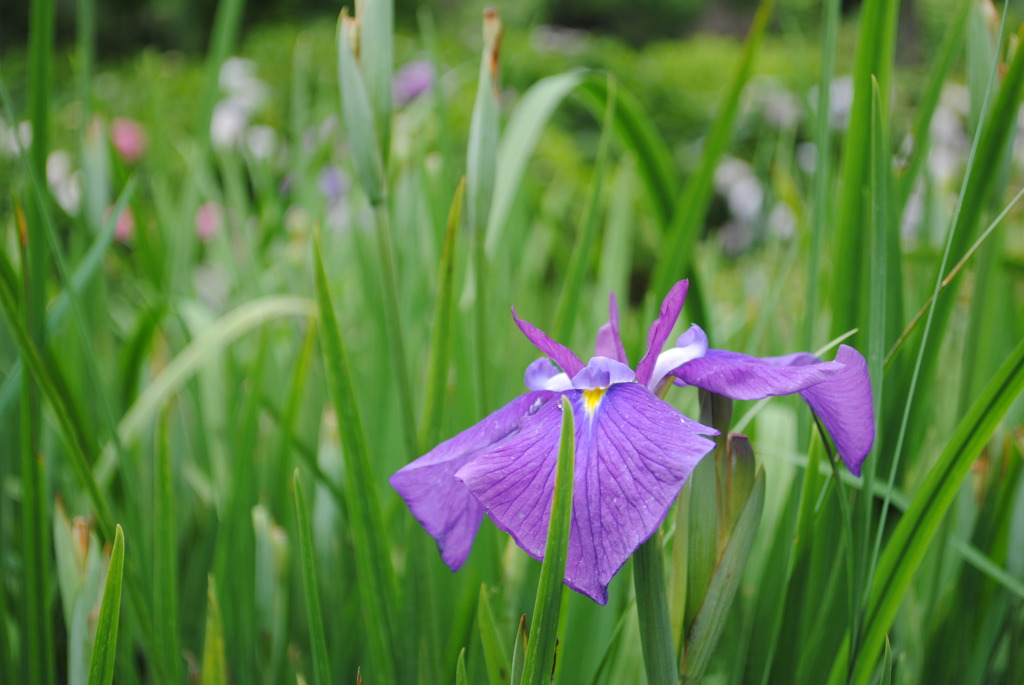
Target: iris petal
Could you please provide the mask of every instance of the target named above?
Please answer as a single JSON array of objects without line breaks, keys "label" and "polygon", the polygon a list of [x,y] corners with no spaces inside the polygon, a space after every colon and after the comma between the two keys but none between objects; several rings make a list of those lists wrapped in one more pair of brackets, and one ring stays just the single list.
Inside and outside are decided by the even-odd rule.
[{"label": "iris petal", "polygon": [[578,373],[584,366],[583,362],[570,350],[563,345],[551,339],[545,332],[528,322],[518,318],[514,306],[511,313],[517,325],[528,339],[544,354],[551,358],[570,378]]},{"label": "iris petal", "polygon": [[607,357],[628,365],[628,359],[619,332],[619,318],[617,304],[614,293],[610,293],[609,308],[609,321],[598,330],[595,348],[595,356]]},{"label": "iris petal", "polygon": [[636,378],[638,382],[646,386],[650,383],[657,359],[677,320],[684,303],[688,287],[688,280],[681,280],[674,285],[664,299],[660,309],[659,315],[651,325],[648,335],[648,347],[644,356],[637,366],[636,371]]},{"label": "iris petal", "polygon": [[872,393],[866,362],[855,349],[841,344],[834,362],[822,362],[810,353],[798,353],[780,357],[757,358],[738,353],[720,350],[708,350],[707,356],[687,362],[670,373],[683,382],[736,400],[750,400],[799,393],[821,419],[832,438],[840,455],[852,473],[859,476],[861,463],[871,449],[875,435]]},{"label": "iris petal", "polygon": [[439,445],[425,455],[410,463],[391,476],[389,482],[407,503],[414,516],[436,541],[443,560],[454,572],[465,563],[484,511],[463,483],[454,477],[455,472],[467,463],[517,432],[524,419],[536,412],[558,394],[551,392],[531,392],[522,395],[473,426]]},{"label": "iris petal", "polygon": [[[576,448],[573,503],[565,583],[602,605],[607,602],[607,585],[636,548],[656,531],[695,465],[715,444],[699,434],[715,434],[714,430],[689,419],[636,383],[621,383],[610,386],[594,412],[585,411],[583,391],[569,391],[576,424]],[[519,432],[460,469],[455,476],[463,481],[501,530],[508,532],[525,551],[538,560],[543,556],[549,522],[561,419],[560,405],[551,401],[523,423]]]}]

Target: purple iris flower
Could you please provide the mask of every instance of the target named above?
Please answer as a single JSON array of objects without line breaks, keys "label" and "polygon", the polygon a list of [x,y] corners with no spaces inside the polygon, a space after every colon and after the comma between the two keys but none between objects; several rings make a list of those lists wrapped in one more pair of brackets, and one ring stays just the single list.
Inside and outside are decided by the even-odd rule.
[{"label": "purple iris flower", "polygon": [[402,107],[433,87],[436,76],[433,63],[427,60],[417,60],[404,65],[395,73],[393,81],[393,100],[396,107]]},{"label": "purple iris flower", "polygon": [[637,547],[657,531],[693,468],[715,445],[707,436],[718,432],[688,418],[660,398],[666,384],[693,385],[735,399],[753,399],[799,392],[818,414],[851,471],[857,474],[874,438],[871,390],[863,357],[844,345],[833,362],[822,362],[807,353],[764,359],[709,348],[703,331],[694,326],[677,340],[677,346],[661,352],[682,309],[688,283],[680,280],[668,293],[648,334],[648,349],[634,370],[630,368],[619,333],[616,301],[611,297],[609,321],[598,331],[595,355],[587,364],[535,326],[512,315],[522,332],[545,356],[528,366],[524,381],[529,391],[395,473],[389,481],[435,541],[446,564],[455,571],[465,562],[484,513],[534,558],[542,559],[548,530],[561,423],[561,395],[569,397],[576,429],[573,510],[565,575],[566,584],[602,605],[607,601],[607,585]]},{"label": "purple iris flower", "polygon": [[650,391],[663,380],[655,364],[682,307],[688,283],[684,280],[671,289],[648,335],[648,350],[634,372],[626,363],[613,301],[612,318],[599,332],[595,356],[586,364],[539,329],[513,315],[522,332],[548,357],[530,364],[524,380],[530,391],[392,475],[390,481],[427,531],[437,541],[443,560],[454,570],[463,565],[484,512],[531,556],[542,559],[548,530],[561,423],[561,395],[569,398],[575,420],[575,466],[573,510],[564,582],[602,605],[607,602],[607,585],[637,547],[657,530],[693,468],[715,444],[704,436],[718,432],[688,418]]}]

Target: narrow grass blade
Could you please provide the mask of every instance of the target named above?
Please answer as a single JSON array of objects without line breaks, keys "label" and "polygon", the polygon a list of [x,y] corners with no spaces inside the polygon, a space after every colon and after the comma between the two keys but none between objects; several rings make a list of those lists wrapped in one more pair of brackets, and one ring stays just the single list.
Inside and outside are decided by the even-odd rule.
[{"label": "narrow grass blade", "polygon": [[228,681],[223,632],[223,622],[217,596],[216,586],[214,577],[211,573],[207,579],[207,609],[201,671],[201,682],[205,685],[227,685]]},{"label": "narrow grass blade", "polygon": [[337,415],[344,457],[346,506],[355,556],[359,594],[363,607],[373,667],[376,671],[375,681],[394,682],[398,680],[394,670],[401,667],[400,653],[396,648],[397,587],[388,549],[382,531],[386,530],[378,502],[375,472],[371,464],[348,362],[326,279],[318,236],[314,241],[314,263],[322,351],[330,394]]},{"label": "narrow grass blade", "polygon": [[492,685],[500,685],[504,682],[505,674],[510,672],[508,656],[504,648],[496,622],[491,608],[486,584],[481,584],[477,613],[477,617],[488,681]]},{"label": "narrow grass blade", "polygon": [[168,430],[169,410],[165,410],[159,422],[155,455],[153,491],[153,587],[154,624],[156,635],[155,644],[160,649],[159,660],[163,663],[159,671],[173,683],[179,680],[181,653],[178,623],[178,568],[174,486]]},{"label": "narrow grass blade", "polygon": [[[1005,414],[1024,389],[1024,342],[1021,342],[993,378],[958,427],[937,461],[920,486],[886,546],[879,562],[869,598],[863,631],[862,656],[853,666],[853,680],[857,683],[868,683],[876,655],[909,586],[937,530],[977,455],[981,452]],[[850,639],[848,634],[832,670],[830,684],[844,681],[850,652]]]},{"label": "narrow grass blade", "polygon": [[201,106],[196,124],[196,133],[205,151],[209,147],[212,115],[219,95],[219,78],[221,67],[232,51],[237,41],[241,26],[245,0],[226,0],[218,3],[211,34],[211,41],[207,54],[203,77],[203,83],[199,101]]},{"label": "narrow grass blade", "polygon": [[676,654],[667,601],[663,551],[660,533],[656,532],[633,553],[634,583],[642,653],[647,678],[649,685],[672,685],[678,682],[679,678],[675,655]]},{"label": "narrow grass blade", "polygon": [[385,167],[390,147],[390,135],[392,100],[394,13],[393,0],[356,0],[356,16],[360,26],[359,59],[368,98],[372,108],[376,130],[379,136],[377,142]]},{"label": "narrow grass blade", "polygon": [[114,539],[100,611],[96,626],[96,632],[92,656],[90,663],[88,685],[111,685],[114,679],[116,650],[119,624],[124,557],[124,539],[121,525],[116,525]]},{"label": "narrow grass blade", "polygon": [[853,80],[854,93],[845,143],[842,173],[842,187],[834,248],[833,329],[834,334],[860,326],[866,301],[867,273],[863,227],[866,223],[864,189],[869,184],[872,76],[877,79],[880,91],[886,100],[889,96],[899,1],[866,0],[861,11]]},{"label": "narrow grass blade", "polygon": [[660,228],[664,231],[670,221],[679,186],[679,180],[674,163],[668,151],[670,147],[658,131],[652,120],[638,100],[624,85],[599,74],[589,74],[578,91],[582,102],[592,111],[596,118],[602,116],[608,109],[609,89],[615,87],[614,131],[622,147],[632,153],[636,161],[637,173],[645,187]]},{"label": "narrow grass blade", "polygon": [[465,647],[459,653],[456,669],[456,674],[455,681],[456,685],[468,685],[468,681],[465,663]]},{"label": "narrow grass blade", "polygon": [[704,221],[712,198],[714,171],[733,134],[743,89],[749,79],[758,50],[774,7],[774,0],[762,0],[759,6],[748,34],[738,66],[725,92],[720,106],[706,140],[698,168],[687,181],[675,205],[661,257],[657,262],[648,292],[657,297],[669,290],[672,284],[689,271],[694,247],[702,231]]},{"label": "narrow grass blade", "polygon": [[526,653],[522,683],[534,685],[550,682],[555,655],[559,614],[563,591],[563,585],[572,511],[575,446],[575,432],[572,408],[567,398],[563,396],[561,400],[562,422],[561,434],[549,528],[530,632],[530,643]]},{"label": "narrow grass blade", "polygon": [[373,206],[381,205],[384,200],[384,167],[370,98],[358,66],[357,57],[359,46],[360,26],[358,20],[350,18],[346,7],[340,14],[337,31],[337,63],[342,115],[351,152],[351,156],[357,179]]},{"label": "narrow grass blade", "polygon": [[[120,439],[126,445],[132,443],[149,423],[163,404],[181,389],[196,372],[220,354],[227,345],[257,327],[279,318],[294,316],[314,317],[316,312],[314,303],[308,299],[289,296],[269,296],[246,302],[206,328],[185,347],[144,390],[120,420],[117,431]],[[116,453],[111,445],[107,445],[95,470],[98,482],[106,483],[112,475],[116,462]]]},{"label": "narrow grass blade", "polygon": [[520,619],[513,651],[511,667],[511,676],[508,682],[513,685],[517,685],[522,682],[525,665],[525,655],[528,650],[528,637],[525,613]]},{"label": "narrow grass blade", "polygon": [[331,673],[320,603],[312,538],[312,531],[307,506],[302,490],[297,468],[293,474],[293,483],[304,592],[311,640],[311,653],[315,684],[322,685],[334,682],[331,677]]},{"label": "narrow grass blade", "polygon": [[595,161],[583,215],[581,219],[577,239],[566,272],[564,283],[555,318],[555,340],[571,340],[577,312],[579,311],[579,299],[586,270],[590,264],[597,241],[599,206],[604,197],[604,181],[608,164],[609,150],[615,116],[615,107],[616,99],[614,82],[609,74],[608,94],[597,156]]},{"label": "narrow grass blade", "polygon": [[701,681],[714,650],[717,645],[741,580],[744,568],[759,527],[764,503],[765,489],[764,471],[759,470],[749,497],[744,505],[710,583],[705,599],[696,616],[688,634],[682,667],[682,682],[696,683]]},{"label": "narrow grass blade", "polygon": [[464,177],[457,187],[449,212],[439,271],[439,279],[434,320],[432,329],[429,368],[419,433],[419,446],[424,451],[439,441],[446,390],[446,382],[452,350],[452,312],[454,304],[454,275],[456,242],[466,182]]},{"label": "narrow grass blade", "polygon": [[496,172],[493,202],[487,220],[485,250],[488,257],[493,259],[501,242],[503,231],[526,170],[527,164],[535,149],[541,134],[554,111],[565,98],[585,80],[586,72],[578,70],[543,78],[526,91],[510,115],[501,140],[497,159],[501,161]]}]

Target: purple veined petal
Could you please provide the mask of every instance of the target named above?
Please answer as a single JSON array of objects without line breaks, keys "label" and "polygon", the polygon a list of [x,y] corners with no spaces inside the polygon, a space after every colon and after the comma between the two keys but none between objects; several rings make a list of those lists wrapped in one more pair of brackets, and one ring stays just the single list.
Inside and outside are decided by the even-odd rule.
[{"label": "purple veined petal", "polygon": [[455,472],[472,460],[518,431],[523,420],[537,412],[558,394],[550,392],[531,392],[519,396],[478,423],[439,445],[425,455],[413,461],[392,475],[388,481],[406,502],[414,516],[436,541],[443,560],[454,571],[459,569],[466,560],[482,518],[483,510],[463,483],[454,477]]},{"label": "purple veined petal", "polygon": [[628,359],[619,332],[619,317],[616,299],[614,293],[610,293],[609,308],[609,321],[598,329],[595,347],[595,356],[607,357],[628,365]]},{"label": "purple veined petal", "polygon": [[875,436],[872,392],[865,360],[855,349],[841,344],[834,361],[822,362],[810,353],[797,353],[779,357],[757,358],[729,351],[709,350],[706,356],[689,362],[671,372],[682,384],[693,385],[736,400],[754,400],[768,397],[799,393],[821,419],[832,438],[840,455],[852,473],[859,475],[862,461],[870,451]]},{"label": "purple veined petal", "polygon": [[[585,408],[584,391],[569,391],[576,424],[576,447],[573,504],[565,579],[566,584],[602,605],[607,602],[607,585],[637,547],[656,531],[695,465],[715,444],[699,434],[716,434],[714,430],[691,420],[635,382],[610,385],[591,414]],[[522,424],[520,432],[466,465],[457,473],[497,525],[511,535],[523,550],[537,559],[542,559],[548,531],[561,419],[560,403],[550,402]]]},{"label": "purple veined petal", "polygon": [[681,280],[674,285],[664,299],[660,309],[659,315],[651,325],[648,335],[648,348],[643,358],[636,367],[636,377],[638,382],[646,386],[650,383],[657,359],[677,320],[684,303],[688,287],[688,280]]},{"label": "purple veined petal", "polygon": [[551,360],[546,357],[540,357],[527,367],[524,377],[524,384],[531,390],[539,391],[544,390],[559,392],[573,388],[567,374],[560,372]]},{"label": "purple veined petal", "polygon": [[839,362],[822,362],[809,353],[799,353],[782,357],[758,358],[730,351],[709,349],[705,356],[690,361],[669,372],[686,385],[692,385],[735,400],[753,400],[796,393],[833,377],[841,371],[844,366]]},{"label": "purple veined petal", "polygon": [[708,352],[708,339],[704,331],[697,324],[693,324],[686,332],[678,338],[676,346],[668,349],[658,355],[651,377],[647,385],[654,393],[658,386],[671,371],[694,359],[703,357]]},{"label": "purple veined petal", "polygon": [[844,365],[840,372],[828,380],[804,390],[800,393],[820,419],[829,433],[841,458],[853,475],[860,476],[862,463],[871,450],[875,436],[874,410],[871,384],[866,362],[861,354],[849,346],[841,345],[836,356],[836,361]]},{"label": "purple veined petal", "polygon": [[608,387],[617,383],[627,383],[633,381],[635,377],[634,371],[626,365],[613,359],[599,356],[595,356],[589,360],[588,365],[572,378],[572,387],[578,390],[591,390]]},{"label": "purple veined petal", "polygon": [[526,321],[518,318],[514,306],[511,312],[516,323],[527,338],[544,354],[551,358],[571,379],[585,366],[572,351],[549,337],[545,332]]}]

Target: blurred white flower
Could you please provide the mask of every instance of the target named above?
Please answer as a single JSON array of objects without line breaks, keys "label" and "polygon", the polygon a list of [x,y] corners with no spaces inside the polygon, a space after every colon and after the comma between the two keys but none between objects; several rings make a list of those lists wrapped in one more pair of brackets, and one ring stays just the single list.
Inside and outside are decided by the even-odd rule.
[{"label": "blurred white flower", "polygon": [[245,134],[246,144],[249,151],[256,160],[267,160],[271,158],[277,149],[277,135],[274,129],[265,125],[255,125],[248,128]]},{"label": "blurred white flower", "polygon": [[772,235],[782,240],[789,240],[795,235],[797,223],[796,216],[790,206],[783,202],[777,202],[773,207],[767,219],[768,228]]},{"label": "blurred white flower", "polygon": [[764,200],[764,190],[753,169],[746,161],[726,156],[717,167],[714,174],[714,182],[717,192],[724,197],[731,214],[742,222],[753,222],[759,216]]},{"label": "blurred white flower", "polygon": [[82,194],[81,176],[79,172],[73,169],[71,157],[68,152],[61,150],[55,150],[49,154],[46,164],[46,175],[48,185],[57,203],[69,214],[76,214],[81,204]]},{"label": "blurred white flower", "polygon": [[27,151],[32,142],[32,129],[31,122],[27,121],[23,121],[12,127],[8,127],[5,121],[0,120],[0,155],[7,157],[17,157],[19,152],[19,144],[21,149]]},{"label": "blurred white flower", "polygon": [[211,140],[214,145],[222,148],[234,146],[240,142],[248,125],[250,114],[239,102],[229,98],[216,103],[211,122]]},{"label": "blurred white flower", "polygon": [[796,159],[798,164],[803,171],[809,174],[814,172],[817,168],[817,162],[818,154],[817,145],[812,142],[804,142],[797,145],[796,150]]},{"label": "blurred white flower", "polygon": [[[849,74],[834,78],[831,82],[829,92],[830,96],[829,117],[830,124],[834,129],[844,130],[848,125],[853,102],[854,90],[853,78]],[[807,96],[813,112],[817,110],[818,98],[818,87],[814,86],[809,91]]]}]

